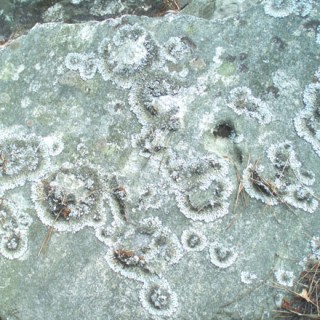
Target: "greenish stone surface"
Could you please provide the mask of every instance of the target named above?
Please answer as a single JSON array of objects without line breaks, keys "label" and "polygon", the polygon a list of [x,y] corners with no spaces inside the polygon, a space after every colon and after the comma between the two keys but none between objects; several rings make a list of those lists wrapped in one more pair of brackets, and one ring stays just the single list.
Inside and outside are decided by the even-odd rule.
[{"label": "greenish stone surface", "polygon": [[[0,227],[0,317],[6,319],[185,319],[270,319],[282,292],[271,287],[273,283],[287,284],[278,274],[289,272],[296,278],[303,268],[303,260],[312,252],[307,243],[319,235],[319,210],[317,201],[320,190],[319,154],[302,132],[318,130],[317,95],[319,82],[320,48],[315,39],[315,30],[306,27],[306,21],[319,19],[320,9],[316,3],[307,18],[291,15],[284,18],[275,18],[265,14],[263,6],[258,5],[233,18],[215,21],[179,14],[155,18],[128,16],[103,21],[78,24],[53,23],[36,25],[29,33],[0,48],[0,191],[2,196]],[[301,132],[294,125],[307,104],[313,110]],[[21,252],[14,258],[15,242],[8,241],[8,234],[16,236]]]}]

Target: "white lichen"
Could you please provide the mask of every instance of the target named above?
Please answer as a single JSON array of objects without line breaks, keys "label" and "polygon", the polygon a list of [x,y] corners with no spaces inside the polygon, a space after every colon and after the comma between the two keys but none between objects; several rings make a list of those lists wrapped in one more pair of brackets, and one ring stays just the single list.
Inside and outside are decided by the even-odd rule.
[{"label": "white lichen", "polygon": [[2,255],[8,259],[22,259],[25,255],[28,249],[28,238],[29,228],[32,222],[32,218],[25,212],[19,210],[22,210],[15,204],[2,199],[0,205],[0,255]]},{"label": "white lichen", "polygon": [[229,170],[229,165],[227,161],[215,153],[211,153],[204,156],[195,154],[195,152],[191,150],[187,150],[187,152],[176,152],[169,150],[166,166],[168,173],[168,175],[176,185],[184,189],[189,188],[190,184],[197,186],[201,186],[202,189],[208,188],[212,184],[212,179],[216,178],[217,179],[226,177]]},{"label": "white lichen", "polygon": [[199,231],[193,228],[188,229],[184,230],[181,236],[181,241],[183,248],[187,251],[202,251],[207,245],[208,244],[206,236]]},{"label": "white lichen", "polygon": [[162,226],[161,221],[157,218],[146,218],[139,222],[136,226],[123,222],[119,221],[111,226],[113,227],[102,228],[95,233],[99,239],[109,246],[105,259],[113,271],[118,273],[125,277],[144,282],[153,280],[165,273],[170,265],[177,263],[182,256],[182,247],[177,237],[168,229]]},{"label": "white lichen", "polygon": [[95,75],[97,71],[99,63],[98,59],[96,57],[93,53],[84,54],[78,53],[74,53],[72,52],[67,55],[65,59],[65,64],[68,69],[75,71],[79,71],[80,76],[83,80],[87,80],[92,79]]},{"label": "white lichen", "polygon": [[238,87],[231,90],[229,96],[227,104],[233,111],[239,115],[245,114],[246,115],[257,120],[261,124],[266,124],[270,123],[272,119],[272,115],[269,106],[264,102],[260,99],[253,96],[251,90],[246,87]]},{"label": "white lichen", "polygon": [[281,18],[285,17],[291,14],[292,12],[292,0],[266,0],[265,3],[264,9],[266,14],[272,16],[272,17]]},{"label": "white lichen", "polygon": [[62,152],[64,148],[64,144],[62,140],[62,135],[60,134],[55,134],[57,135],[52,135],[44,137],[43,140],[46,145],[47,145],[50,156],[56,156],[60,154]]},{"label": "white lichen", "polygon": [[99,59],[98,69],[105,81],[111,79],[115,81],[120,85],[127,88],[131,87],[131,82],[128,78],[134,78],[152,64],[158,55],[158,47],[155,42],[147,31],[141,27],[135,24],[136,25],[127,25],[123,26],[117,30],[112,38],[104,38],[98,47]]},{"label": "white lichen", "polygon": [[164,45],[164,50],[165,58],[169,61],[174,62],[172,63],[177,63],[186,59],[191,59],[192,49],[192,44],[189,42],[192,40],[187,40],[187,37],[180,38],[178,37],[172,37],[168,39],[168,40]]},{"label": "white lichen", "polygon": [[251,284],[257,280],[257,275],[254,273],[253,273],[246,271],[242,271],[241,274],[240,278],[242,283],[247,284]]},{"label": "white lichen", "polygon": [[292,185],[288,186],[286,190],[287,192],[288,193],[283,196],[283,200],[288,204],[298,209],[300,209],[310,213],[313,213],[318,207],[318,202],[311,191],[307,187],[302,185],[296,184],[297,185]]},{"label": "white lichen", "polygon": [[42,139],[34,135],[29,135],[20,130],[20,133],[16,133],[18,129],[13,128],[9,129],[3,131],[0,140],[0,196],[5,190],[12,189],[23,184],[27,181],[33,181],[39,178],[47,171],[50,161],[48,148]]},{"label": "white lichen", "polygon": [[287,140],[280,143],[278,143],[270,145],[267,151],[267,155],[268,157],[275,167],[278,170],[284,174],[284,171],[288,169],[292,169],[296,172],[298,172],[301,166],[301,163],[297,160],[295,152],[293,149],[292,143]]},{"label": "white lichen", "polygon": [[288,271],[281,268],[277,270],[276,270],[274,274],[277,282],[281,285],[284,286],[288,287],[292,287],[294,283],[294,275],[292,271]]},{"label": "white lichen", "polygon": [[161,130],[172,131],[178,131],[183,124],[183,120],[186,110],[189,97],[185,93],[184,89],[187,85],[179,80],[163,74],[157,74],[152,80],[136,82],[131,89],[129,96],[129,102],[131,111],[135,114],[139,122],[144,126],[151,126]]},{"label": "white lichen", "polygon": [[305,88],[303,97],[305,105],[305,108],[298,113],[294,120],[294,123],[297,134],[311,144],[317,155],[320,156],[320,83],[318,82],[309,85]]},{"label": "white lichen", "polygon": [[316,33],[316,43],[319,44],[320,44],[320,24],[317,28]]},{"label": "white lichen", "polygon": [[211,243],[209,247],[210,259],[212,263],[213,264],[217,267],[224,269],[229,267],[234,264],[238,257],[238,255],[234,248],[228,245],[226,245],[220,242],[216,241],[212,243]]},{"label": "white lichen", "polygon": [[65,164],[65,166],[52,170],[52,172],[32,186],[32,199],[35,205],[37,214],[41,221],[48,226],[52,226],[59,231],[67,231],[76,232],[86,226],[98,227],[104,224],[106,219],[106,208],[104,203],[103,190],[99,173],[94,167],[87,165],[70,165]]},{"label": "white lichen", "polygon": [[149,314],[154,316],[161,317],[167,317],[174,318],[178,309],[178,299],[176,293],[172,290],[167,281],[163,279],[164,280],[149,283],[145,283],[139,295],[142,306]]},{"label": "white lichen", "polygon": [[233,186],[231,182],[228,178],[212,178],[210,183],[190,190],[183,189],[175,191],[177,204],[181,212],[188,218],[194,221],[200,221],[211,222],[221,218],[227,214],[228,214],[229,202],[228,200],[233,190]]},{"label": "white lichen", "polygon": [[315,259],[320,260],[320,238],[319,236],[315,236],[310,240],[308,242],[308,251],[312,252],[309,258],[310,259]]},{"label": "white lichen", "polygon": [[305,17],[309,15],[313,7],[313,0],[292,0],[292,12],[296,15],[298,15],[302,17]]},{"label": "white lichen", "polygon": [[264,170],[263,166],[254,164],[249,164],[243,172],[242,183],[245,189],[249,196],[253,198],[261,201],[271,206],[279,204],[275,191],[273,189],[273,187],[267,182],[271,180],[263,176],[263,172]]}]

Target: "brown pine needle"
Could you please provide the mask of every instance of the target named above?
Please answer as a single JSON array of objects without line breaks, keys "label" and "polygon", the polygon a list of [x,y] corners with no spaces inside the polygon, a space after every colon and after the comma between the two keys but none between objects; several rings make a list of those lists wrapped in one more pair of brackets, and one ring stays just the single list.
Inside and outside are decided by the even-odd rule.
[{"label": "brown pine needle", "polygon": [[[43,241],[38,253],[38,256],[42,253],[44,249],[47,250],[48,246],[54,230],[54,225],[63,212],[63,208],[57,215],[54,221],[52,227],[51,225],[44,240]],[[64,203],[64,200],[63,201]]]},{"label": "brown pine needle", "polygon": [[291,296],[289,300],[286,298],[282,300],[281,308],[278,310],[274,310],[279,316],[276,315],[275,318],[283,318],[283,315],[287,315],[286,319],[308,318],[309,319],[320,319],[320,302],[318,298],[318,290],[320,279],[320,262],[317,260],[311,260],[307,262],[305,270],[301,272],[299,279],[296,282],[296,287],[293,291],[278,284],[274,284],[273,287],[284,290],[290,293]]},{"label": "brown pine needle", "polygon": [[44,240],[43,241],[38,253],[38,257],[41,253],[43,253],[47,250],[52,234],[54,230],[54,227],[52,226],[51,225]]}]

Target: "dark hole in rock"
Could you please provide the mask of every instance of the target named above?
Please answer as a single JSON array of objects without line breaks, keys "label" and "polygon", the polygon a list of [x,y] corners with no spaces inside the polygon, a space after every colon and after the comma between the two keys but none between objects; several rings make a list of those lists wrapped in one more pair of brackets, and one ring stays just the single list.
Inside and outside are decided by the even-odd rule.
[{"label": "dark hole in rock", "polygon": [[233,125],[230,121],[224,121],[217,125],[213,132],[213,133],[215,137],[228,138],[235,136],[235,129]]}]

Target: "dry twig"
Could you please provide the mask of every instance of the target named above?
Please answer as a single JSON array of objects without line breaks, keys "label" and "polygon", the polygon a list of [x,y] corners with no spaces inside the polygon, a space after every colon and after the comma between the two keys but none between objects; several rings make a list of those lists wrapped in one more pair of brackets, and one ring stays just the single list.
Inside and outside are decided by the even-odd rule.
[{"label": "dry twig", "polygon": [[306,268],[300,275],[299,279],[298,279],[296,288],[292,290],[277,285],[273,286],[277,288],[283,289],[289,292],[291,296],[290,299],[286,298],[282,300],[281,306],[279,310],[275,310],[276,313],[275,318],[284,318],[290,320],[294,320],[302,318],[312,319],[316,319],[320,320],[320,300],[318,294],[319,289],[320,291],[320,263],[317,259],[312,261],[308,261]]}]

